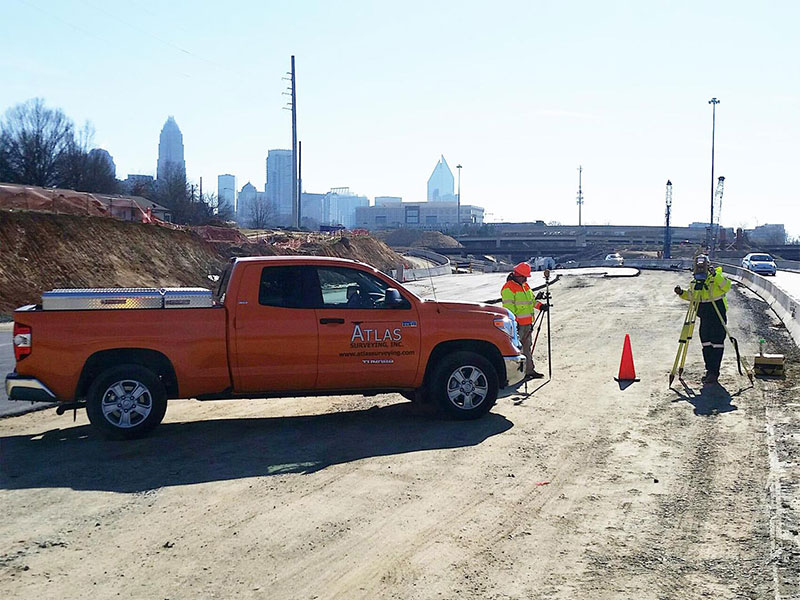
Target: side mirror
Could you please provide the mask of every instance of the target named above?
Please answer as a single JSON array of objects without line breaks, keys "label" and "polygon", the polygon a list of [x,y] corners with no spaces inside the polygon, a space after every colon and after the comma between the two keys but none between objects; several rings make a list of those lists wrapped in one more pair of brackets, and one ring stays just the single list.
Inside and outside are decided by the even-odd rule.
[{"label": "side mirror", "polygon": [[397,289],[393,288],[387,288],[385,294],[385,306],[388,308],[398,308],[406,305],[406,302]]}]

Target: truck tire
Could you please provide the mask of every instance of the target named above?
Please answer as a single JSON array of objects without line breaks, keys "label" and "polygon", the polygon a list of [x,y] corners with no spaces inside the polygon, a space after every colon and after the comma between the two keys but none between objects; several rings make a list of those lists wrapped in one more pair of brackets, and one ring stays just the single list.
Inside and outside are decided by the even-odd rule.
[{"label": "truck tire", "polygon": [[451,418],[465,420],[479,418],[487,413],[496,402],[498,391],[498,376],[492,364],[481,355],[471,351],[459,351],[442,358],[436,366],[431,379],[430,396],[442,413]]},{"label": "truck tire", "polygon": [[142,366],[130,364],[116,366],[103,371],[90,385],[87,396],[87,415],[91,424],[101,430],[107,438],[120,439],[132,439],[144,436],[162,421],[166,411],[167,399],[165,388],[155,373]]}]

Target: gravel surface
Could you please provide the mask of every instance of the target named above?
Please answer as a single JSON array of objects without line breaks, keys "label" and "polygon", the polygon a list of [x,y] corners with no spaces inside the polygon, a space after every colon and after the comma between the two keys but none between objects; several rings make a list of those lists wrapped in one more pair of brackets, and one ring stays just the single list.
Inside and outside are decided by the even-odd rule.
[{"label": "gravel surface", "polygon": [[[698,341],[691,344],[685,385],[666,385],[686,305],[670,291],[686,274],[646,272],[636,278],[613,279],[584,276],[565,278],[552,286],[553,378],[502,397],[489,417],[473,422],[444,422],[394,395],[212,402],[172,401],[164,424],[149,438],[132,442],[107,442],[95,436],[81,412],[76,420],[47,411],[0,420],[0,586],[4,598],[392,598],[403,599],[790,598],[798,594],[798,439],[796,350],[756,297],[736,286],[730,297],[732,331],[751,358],[759,336],[767,336],[770,350],[790,353],[789,378],[751,383],[737,373],[731,347],[727,347],[720,387],[701,389],[702,360]],[[498,296],[505,274],[439,277],[438,296],[477,300]],[[615,381],[625,332],[630,333],[639,381],[623,390]],[[546,367],[546,345],[541,339],[536,350],[537,366]]]}]

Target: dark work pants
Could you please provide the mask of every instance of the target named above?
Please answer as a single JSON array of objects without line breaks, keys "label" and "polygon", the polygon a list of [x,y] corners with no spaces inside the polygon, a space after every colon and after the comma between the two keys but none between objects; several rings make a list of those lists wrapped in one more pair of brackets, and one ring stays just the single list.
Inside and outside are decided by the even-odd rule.
[{"label": "dark work pants", "polygon": [[[724,350],[725,330],[714,308],[710,302],[700,304],[697,315],[700,319],[700,338],[702,343],[705,366],[708,375],[718,377]],[[726,307],[721,299],[715,302],[723,319],[727,323]]]}]

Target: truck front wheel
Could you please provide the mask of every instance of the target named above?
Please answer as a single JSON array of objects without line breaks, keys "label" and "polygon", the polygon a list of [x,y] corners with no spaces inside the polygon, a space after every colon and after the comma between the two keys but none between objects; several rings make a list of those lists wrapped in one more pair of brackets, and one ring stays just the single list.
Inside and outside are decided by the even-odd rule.
[{"label": "truck front wheel", "polygon": [[121,365],[104,370],[92,383],[87,393],[87,415],[91,424],[100,429],[108,437],[118,439],[133,439],[145,435],[162,421],[166,411],[167,399],[164,386],[155,373],[144,367],[137,365]]},{"label": "truck front wheel", "polygon": [[462,420],[479,418],[487,413],[495,403],[498,392],[498,377],[492,364],[485,357],[470,351],[458,351],[443,358],[436,367],[432,375],[430,393],[442,412],[449,417]]}]

